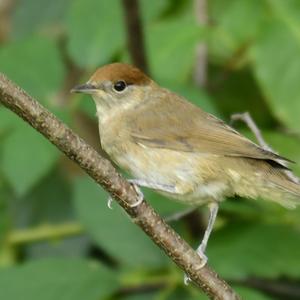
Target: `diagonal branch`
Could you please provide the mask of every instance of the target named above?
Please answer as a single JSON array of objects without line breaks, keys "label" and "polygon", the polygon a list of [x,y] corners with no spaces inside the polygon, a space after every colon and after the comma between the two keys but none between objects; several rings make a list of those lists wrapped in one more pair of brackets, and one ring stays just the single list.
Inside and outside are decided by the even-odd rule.
[{"label": "diagonal branch", "polygon": [[202,261],[195,251],[167,224],[160,217],[146,201],[137,207],[131,207],[129,206],[137,201],[138,197],[134,189],[115,169],[110,162],[98,154],[92,147],[87,144],[76,134],[19,87],[7,79],[4,75],[0,73],[0,102],[13,111],[22,118],[43,135],[61,151],[72,160],[78,164],[83,170],[99,184],[107,190],[123,208],[136,224],[183,270],[194,282],[198,286],[212,299],[239,299],[239,297],[226,282],[219,278],[219,277],[208,265],[199,270]]}]

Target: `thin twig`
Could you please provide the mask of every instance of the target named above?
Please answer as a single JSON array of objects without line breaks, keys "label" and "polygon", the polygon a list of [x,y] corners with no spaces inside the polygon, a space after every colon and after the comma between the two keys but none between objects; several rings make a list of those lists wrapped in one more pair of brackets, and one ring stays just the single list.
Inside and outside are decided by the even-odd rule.
[{"label": "thin twig", "polygon": [[[273,153],[278,154],[278,153],[271,148],[266,142],[263,137],[261,132],[256,124],[252,118],[249,112],[246,112],[242,113],[233,114],[230,119],[233,121],[237,121],[239,120],[244,122],[252,132],[255,136],[260,146],[264,149]],[[298,184],[300,183],[300,179],[293,174],[290,170],[285,170],[286,175],[294,182]],[[277,161],[281,164],[285,166],[287,166],[287,162],[283,160],[278,159]]]},{"label": "thin twig", "polygon": [[252,118],[249,112],[246,112],[242,113],[233,114],[230,119],[233,121],[243,121],[249,128],[255,136],[258,142],[262,148],[269,151],[274,152],[272,148],[267,144],[262,135],[259,129]]},{"label": "thin twig", "polygon": [[[194,78],[195,82],[199,87],[203,87],[206,86],[207,82],[208,61],[207,57],[208,55],[207,46],[205,42],[201,41],[196,47],[196,61],[194,73]],[[207,25],[208,20],[207,9],[207,0],[195,0],[195,7],[196,19],[199,25],[203,26]]]},{"label": "thin twig", "polygon": [[231,283],[238,285],[243,285],[247,287],[262,291],[269,296],[276,299],[288,299],[293,300],[300,299],[300,288],[299,281],[288,278],[270,279],[259,278],[253,277],[240,280],[232,280]]},{"label": "thin twig", "polygon": [[8,39],[9,32],[10,34],[11,26],[12,12],[15,5],[15,1],[7,0],[4,0],[0,1],[0,45],[5,43],[4,42]]},{"label": "thin twig", "polygon": [[138,196],[135,190],[115,169],[109,161],[98,154],[92,147],[87,144],[76,134],[19,87],[7,79],[4,75],[0,73],[0,102],[18,115],[26,121],[34,128],[42,134],[61,151],[80,166],[84,171],[114,197],[114,198],[140,228],[192,279],[194,283],[198,286],[212,299],[240,299],[231,287],[223,280],[207,265],[200,269],[198,268],[203,262],[199,255],[160,217],[146,201],[142,202],[139,206],[135,207],[130,206],[138,201]]}]

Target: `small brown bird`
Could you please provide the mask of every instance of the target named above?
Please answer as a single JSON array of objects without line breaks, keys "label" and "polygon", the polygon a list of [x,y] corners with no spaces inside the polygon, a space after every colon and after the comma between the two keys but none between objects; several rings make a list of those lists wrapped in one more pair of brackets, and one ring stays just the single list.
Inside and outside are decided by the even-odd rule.
[{"label": "small brown bird", "polygon": [[97,70],[86,84],[75,87],[72,91],[91,94],[96,104],[101,143],[102,147],[116,164],[133,175],[135,179],[131,181],[136,185],[151,188],[163,194],[187,204],[196,206],[208,204],[210,208],[210,220],[203,239],[198,249],[198,253],[206,260],[204,253],[216,216],[219,203],[227,197],[237,195],[244,197],[253,198],[261,197],[267,200],[276,202],[291,209],[300,203],[300,186],[286,175],[287,168],[280,162],[288,160],[274,153],[260,147],[246,138],[217,118],[207,113],[178,95],[161,87],[137,68],[126,64],[114,63],[102,67]]}]

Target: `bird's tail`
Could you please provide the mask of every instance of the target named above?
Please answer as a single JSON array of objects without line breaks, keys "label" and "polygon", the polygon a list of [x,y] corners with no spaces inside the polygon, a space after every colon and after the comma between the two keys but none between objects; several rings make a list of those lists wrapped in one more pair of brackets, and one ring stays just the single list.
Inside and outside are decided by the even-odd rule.
[{"label": "bird's tail", "polygon": [[294,208],[298,205],[300,205],[300,185],[296,178],[293,178],[286,173],[289,171],[277,170],[272,170],[273,172],[268,173],[264,180],[264,184],[260,191],[260,195],[262,198],[277,202],[278,203],[287,208]]},{"label": "bird's tail", "polygon": [[297,178],[292,178],[289,173],[289,169],[279,163],[260,160],[244,160],[246,159],[240,161],[238,168],[246,171],[242,176],[242,184],[236,184],[236,193],[241,196],[252,198],[263,198],[263,199],[275,202],[287,208],[294,208],[298,205],[300,205],[300,184]]}]

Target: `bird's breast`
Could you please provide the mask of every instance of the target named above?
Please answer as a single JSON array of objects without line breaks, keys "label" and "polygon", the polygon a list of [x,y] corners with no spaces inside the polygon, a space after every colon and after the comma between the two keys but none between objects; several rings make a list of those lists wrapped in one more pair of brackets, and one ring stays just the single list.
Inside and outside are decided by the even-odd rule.
[{"label": "bird's breast", "polygon": [[168,196],[176,199],[187,204],[201,204],[208,201],[221,200],[229,187],[224,180],[225,176],[222,177],[216,168],[218,167],[208,155],[174,151],[166,149],[159,149],[146,147],[133,142],[128,138],[125,142],[119,132],[119,138],[117,135],[113,142],[103,137],[102,144],[104,149],[115,163],[123,169],[131,174],[135,178],[162,185],[175,186],[175,193],[162,193]]}]

